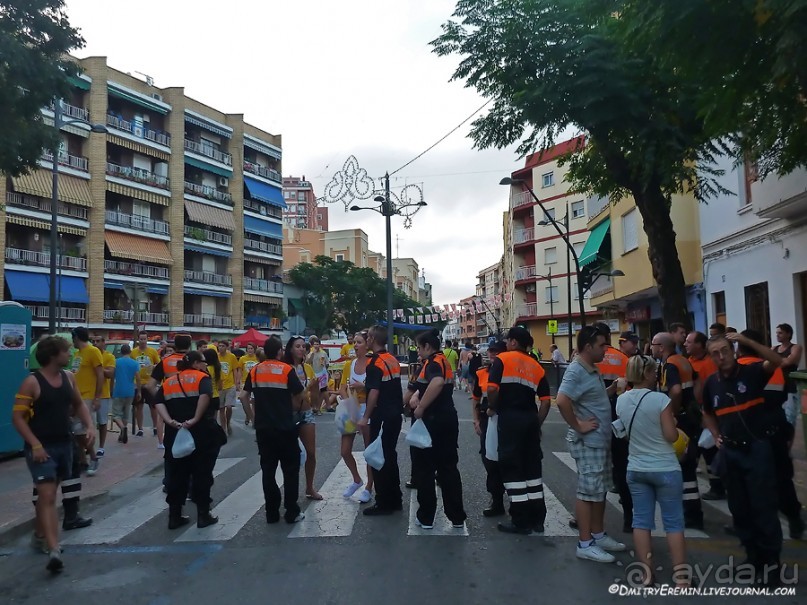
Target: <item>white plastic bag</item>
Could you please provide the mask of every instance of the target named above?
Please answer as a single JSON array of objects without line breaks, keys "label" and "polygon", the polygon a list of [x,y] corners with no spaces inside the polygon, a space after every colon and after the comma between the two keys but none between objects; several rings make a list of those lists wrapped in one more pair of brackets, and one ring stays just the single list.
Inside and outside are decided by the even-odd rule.
[{"label": "white plastic bag", "polygon": [[335,411],[335,422],[338,432],[343,435],[348,435],[355,434],[358,429],[357,424],[360,419],[359,414],[359,406],[357,400],[351,396],[345,399],[338,397],[338,404]]},{"label": "white plastic bag", "polygon": [[703,429],[703,430],[698,440],[698,447],[705,449],[709,449],[715,447],[716,443],[712,434],[708,429]]},{"label": "white plastic bag", "polygon": [[302,443],[301,439],[298,438],[298,444],[300,451],[300,465],[302,468],[305,464],[307,460],[307,456],[305,448],[303,443]]},{"label": "white plastic bag", "polygon": [[186,457],[192,454],[195,450],[195,443],[192,434],[188,429],[181,427],[178,431],[171,450],[173,458],[178,459]]},{"label": "white plastic bag", "polygon": [[383,427],[382,427],[377,438],[365,448],[364,454],[365,460],[371,467],[377,470],[381,470],[385,463],[385,461],[382,444]]},{"label": "white plastic bag", "polygon": [[485,456],[488,460],[495,461],[499,461],[498,450],[498,416],[494,415],[488,419],[488,423],[485,438]]},{"label": "white plastic bag", "polygon": [[406,436],[406,443],[411,446],[421,449],[424,449],[432,447],[432,439],[426,426],[422,419],[417,419],[412,425]]}]

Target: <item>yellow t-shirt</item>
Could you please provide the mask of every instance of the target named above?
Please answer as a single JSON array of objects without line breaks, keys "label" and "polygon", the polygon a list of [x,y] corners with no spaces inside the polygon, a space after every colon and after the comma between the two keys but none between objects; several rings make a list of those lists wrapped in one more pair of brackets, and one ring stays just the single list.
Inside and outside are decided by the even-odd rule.
[{"label": "yellow t-shirt", "polygon": [[72,371],[74,372],[76,380],[82,399],[87,400],[93,400],[96,395],[96,389],[97,385],[96,380],[95,368],[103,365],[103,358],[101,352],[97,347],[88,344],[87,346],[77,351],[73,361]]},{"label": "yellow t-shirt", "polygon": [[[102,363],[104,368],[110,368],[114,369],[116,366],[116,360],[114,356],[111,352],[105,351],[102,354]],[[111,398],[111,378],[105,378],[101,396],[103,399],[107,399]]]},{"label": "yellow t-shirt", "polygon": [[245,382],[247,375],[252,368],[260,362],[255,355],[243,355],[239,360],[239,366],[242,370],[242,383]]},{"label": "yellow t-shirt", "polygon": [[219,397],[220,395],[218,387],[218,380],[216,379],[215,372],[214,368],[212,366],[208,366],[208,373],[211,377],[212,389],[212,393],[211,398],[214,399]]},{"label": "yellow t-shirt", "polygon": [[223,355],[219,353],[219,358],[221,365],[222,389],[226,390],[235,387],[235,371],[238,366],[238,360],[233,353],[228,351]]},{"label": "yellow t-shirt", "polygon": [[153,348],[147,346],[146,351],[141,351],[139,347],[135,348],[129,356],[140,364],[140,378],[142,384],[146,384],[150,378],[154,368],[160,361],[159,353]]},{"label": "yellow t-shirt", "polygon": [[353,359],[346,362],[344,366],[342,382],[348,385],[349,391],[351,393],[355,396],[357,401],[361,404],[366,402],[366,390],[363,388],[354,388],[351,384],[352,367],[356,360]]},{"label": "yellow t-shirt", "polygon": [[340,358],[355,358],[356,354],[354,344],[347,343],[341,346],[340,353]]}]

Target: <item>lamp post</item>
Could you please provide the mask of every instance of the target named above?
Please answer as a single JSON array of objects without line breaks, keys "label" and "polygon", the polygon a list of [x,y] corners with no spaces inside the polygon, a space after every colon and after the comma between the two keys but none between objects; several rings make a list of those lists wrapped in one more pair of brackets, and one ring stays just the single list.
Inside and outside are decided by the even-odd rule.
[{"label": "lamp post", "polygon": [[[59,250],[58,225],[58,195],[59,137],[53,149],[52,168],[51,224],[50,229],[50,261],[49,316],[49,334],[55,334],[57,327],[57,254]],[[63,126],[74,124],[88,125],[88,122],[81,120],[62,120],[62,99],[55,99],[54,108],[54,127],[58,134]],[[107,128],[102,124],[89,124],[91,133],[107,133]]]}]

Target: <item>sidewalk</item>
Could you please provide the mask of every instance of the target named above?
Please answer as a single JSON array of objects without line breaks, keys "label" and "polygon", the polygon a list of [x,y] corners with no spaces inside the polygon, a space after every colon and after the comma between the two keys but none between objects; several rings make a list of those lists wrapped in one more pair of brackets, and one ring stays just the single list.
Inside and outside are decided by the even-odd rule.
[{"label": "sidewalk", "polygon": [[[82,502],[92,499],[104,494],[116,485],[128,479],[148,472],[162,465],[163,451],[157,449],[157,437],[152,435],[152,430],[148,426],[144,437],[129,437],[129,443],[125,445],[116,442],[120,433],[108,433],[104,457],[100,459],[100,469],[95,476],[82,476]],[[14,529],[27,526],[34,519],[34,508],[31,502],[32,488],[31,477],[23,457],[0,461],[0,536]],[[62,499],[58,496],[59,505]]]}]

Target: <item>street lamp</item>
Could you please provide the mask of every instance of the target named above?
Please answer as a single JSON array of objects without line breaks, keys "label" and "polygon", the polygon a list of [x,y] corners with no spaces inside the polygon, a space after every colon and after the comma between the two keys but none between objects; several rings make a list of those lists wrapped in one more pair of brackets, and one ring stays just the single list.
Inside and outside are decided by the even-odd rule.
[{"label": "street lamp", "polygon": [[600,277],[622,277],[626,274],[620,270],[616,269],[608,272],[587,273],[583,279],[583,286],[584,292],[590,290],[596,280]]},{"label": "street lamp", "polygon": [[[50,260],[49,318],[49,334],[56,334],[57,304],[57,254],[59,250],[58,227],[58,195],[59,137],[53,149],[52,168],[52,186],[51,209],[50,244],[51,249]],[[92,124],[82,120],[62,120],[62,99],[55,99],[54,108],[54,127],[58,134],[62,127],[74,124],[89,125],[92,133],[107,133],[107,127],[102,124]]]}]

